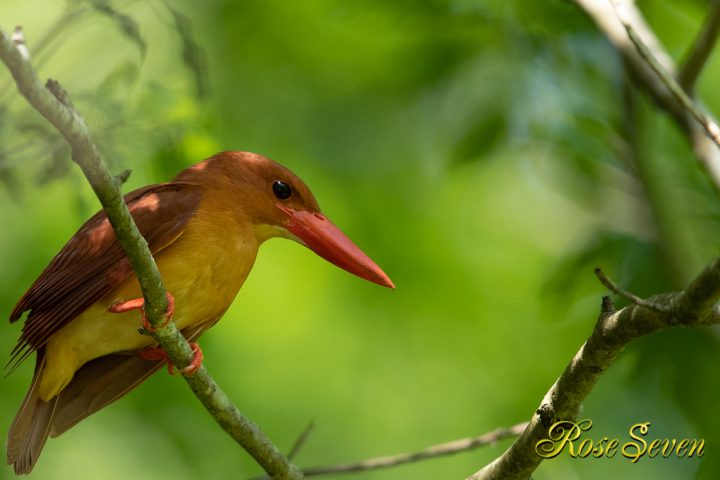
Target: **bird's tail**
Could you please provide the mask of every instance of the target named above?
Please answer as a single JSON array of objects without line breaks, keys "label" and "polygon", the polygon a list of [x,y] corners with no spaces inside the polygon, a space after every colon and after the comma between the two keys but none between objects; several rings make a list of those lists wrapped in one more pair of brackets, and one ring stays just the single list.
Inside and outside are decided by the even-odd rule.
[{"label": "bird's tail", "polygon": [[15,473],[19,475],[29,473],[35,464],[41,452],[49,434],[51,424],[56,408],[58,397],[53,398],[47,402],[43,401],[38,394],[40,380],[45,364],[44,348],[37,352],[36,367],[30,388],[10,428],[7,444],[7,463],[13,465]]},{"label": "bird's tail", "polygon": [[[137,355],[113,354],[95,359],[85,364],[77,371],[69,384],[56,396],[46,402],[41,399],[38,394],[39,383],[46,363],[44,346],[37,351],[35,372],[30,388],[10,428],[7,445],[7,463],[13,465],[16,475],[30,473],[37,460],[48,437],[57,437],[85,418],[117,400],[142,383],[165,364],[165,360],[153,361],[146,360]],[[181,331],[188,341],[195,341],[203,332],[217,321],[219,316],[212,321]]]},{"label": "bird's tail", "polygon": [[32,470],[48,437],[56,437],[63,433],[83,419],[113,402],[132,390],[164,365],[165,361],[147,361],[136,355],[125,355],[115,354],[102,357],[89,362],[76,372],[72,380],[61,393],[46,402],[39,397],[38,388],[45,365],[45,356],[44,347],[37,351],[36,368],[30,388],[10,428],[7,445],[7,463],[13,465],[16,474],[27,474]]}]

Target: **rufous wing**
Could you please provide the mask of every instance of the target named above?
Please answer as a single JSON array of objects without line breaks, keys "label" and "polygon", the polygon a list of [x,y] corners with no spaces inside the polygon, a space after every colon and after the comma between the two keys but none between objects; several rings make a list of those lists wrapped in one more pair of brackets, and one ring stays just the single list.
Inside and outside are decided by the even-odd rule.
[{"label": "rufous wing", "polygon": [[[18,302],[10,316],[10,322],[17,321],[23,313],[29,311],[19,340],[12,352],[8,365],[12,364],[11,371],[32,353],[45,345],[49,338],[91,305],[110,292],[133,273],[129,261],[122,250],[105,213],[101,211],[88,220],[65,245]],[[156,254],[179,237],[200,203],[202,187],[190,183],[172,182],[138,189],[126,195],[125,200],[139,230],[147,242],[152,253]]]}]

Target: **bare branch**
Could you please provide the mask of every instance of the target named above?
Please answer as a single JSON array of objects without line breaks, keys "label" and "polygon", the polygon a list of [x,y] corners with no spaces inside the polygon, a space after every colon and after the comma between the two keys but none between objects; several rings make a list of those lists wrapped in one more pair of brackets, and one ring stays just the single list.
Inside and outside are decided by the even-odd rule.
[{"label": "bare branch", "polygon": [[302,470],[306,476],[315,476],[342,473],[353,473],[392,467],[403,464],[456,454],[462,452],[473,450],[486,445],[493,444],[503,439],[516,436],[523,432],[529,423],[525,422],[509,428],[498,429],[480,436],[450,442],[429,447],[421,451],[396,455],[375,458],[357,462],[332,466],[306,468]]},{"label": "bare branch", "polygon": [[[304,468],[303,472],[307,477],[334,474],[355,473],[393,467],[404,464],[412,463],[473,450],[484,446],[493,444],[504,439],[520,435],[529,424],[525,422],[506,428],[500,428],[476,437],[466,438],[432,446],[416,452],[373,458],[350,463],[335,465]],[[254,480],[268,479],[266,477],[258,477]]]},{"label": "bare branch", "polygon": [[[36,110],[58,130],[71,146],[73,160],[79,165],[95,192],[140,283],[145,301],[145,311],[150,322],[158,331],[151,336],[164,348],[173,363],[181,368],[189,364],[193,357],[192,349],[177,328],[173,321],[162,327],[167,306],[167,296],[160,274],[146,243],[132,219],[122,196],[120,185],[125,173],[116,178],[110,174],[93,140],[84,119],[73,106],[69,96],[56,81],[49,80],[46,86],[42,85],[30,61],[21,28],[17,27],[11,39],[0,29],[0,57],[10,71],[20,92]],[[302,473],[284,457],[257,425],[242,415],[205,369],[201,367],[196,373],[185,377],[193,392],[215,419],[263,468],[272,478],[287,479],[302,479]]]},{"label": "bare branch", "polygon": [[691,92],[694,88],[695,84],[702,70],[715,46],[720,30],[720,0],[713,0],[710,12],[708,14],[702,29],[692,46],[677,75],[678,82],[686,92]]},{"label": "bare branch", "polygon": [[293,445],[288,454],[287,457],[290,461],[294,460],[297,455],[305,444],[310,435],[315,427],[314,421],[311,421],[301,433]]},{"label": "bare branch", "polygon": [[[618,51],[622,58],[626,67],[642,90],[652,97],[658,107],[668,112],[685,132],[701,165],[707,172],[716,191],[720,192],[720,150],[712,139],[707,136],[705,130],[679,101],[639,52],[629,37],[627,31],[616,15],[613,4],[608,0],[573,0],[595,22],[600,30]],[[658,62],[672,78],[675,74],[675,65],[643,18],[640,12],[632,0],[616,0],[615,3],[622,6],[625,20]],[[706,113],[707,118],[714,122]]]},{"label": "bare branch", "polygon": [[[720,313],[715,305],[720,298],[720,260],[715,260],[700,273],[683,292],[657,295],[648,299],[642,299],[621,288],[599,271],[597,276],[612,291],[630,300],[634,303],[616,312],[608,296],[604,298],[599,318],[593,332],[545,396],[525,431],[502,456],[469,477],[470,480],[503,479],[527,479],[543,460],[536,450],[538,442],[549,437],[548,429],[556,420],[575,420],[581,404],[591,391],[598,379],[627,345],[636,338],[675,326],[700,326],[720,323]],[[642,89],[652,97],[658,106],[672,115],[685,132],[693,145],[696,154],[718,190],[720,186],[720,151],[718,147],[720,131],[714,121],[684,92],[674,79],[674,64],[645,22],[632,0],[574,0],[589,15],[620,53],[628,70]],[[622,22],[615,11],[616,4],[622,8]],[[688,79],[698,74],[687,71]]]},{"label": "bare branch", "polygon": [[600,377],[625,347],[635,339],[661,330],[677,326],[700,326],[720,323],[720,318],[714,304],[720,299],[720,259],[715,259],[682,292],[657,295],[646,301],[660,308],[651,308],[635,303],[616,312],[608,296],[604,297],[599,318],[591,335],[547,393],[523,434],[496,460],[471,476],[469,480],[481,480],[495,479],[512,480],[528,479],[543,459],[536,451],[537,442],[549,438],[548,428],[558,420],[575,420],[581,404],[591,391]]},{"label": "bare branch", "polygon": [[716,304],[720,299],[720,259],[715,259],[696,277],[684,291],[672,297],[672,304],[673,315],[688,325],[695,324],[707,325],[717,323],[714,313]]},{"label": "bare branch", "polygon": [[608,288],[611,291],[637,305],[642,306],[661,313],[668,313],[671,309],[667,306],[655,303],[641,298],[619,286],[610,279],[600,268],[596,268],[594,272],[602,284]]},{"label": "bare branch", "polygon": [[706,116],[705,114],[685,92],[683,89],[673,77],[661,64],[655,57],[648,47],[638,35],[630,23],[626,20],[625,16],[620,9],[616,9],[617,15],[627,32],[628,36],[638,51],[641,56],[653,70],[659,78],[685,110],[690,113],[705,131],[707,135],[711,138],[716,145],[720,146],[720,130],[715,122]]}]

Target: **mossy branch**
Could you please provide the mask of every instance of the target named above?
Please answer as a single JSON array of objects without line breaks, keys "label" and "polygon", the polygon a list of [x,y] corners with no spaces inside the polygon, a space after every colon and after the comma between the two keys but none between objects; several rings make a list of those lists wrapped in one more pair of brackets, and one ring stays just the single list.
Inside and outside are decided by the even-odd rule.
[{"label": "mossy branch", "polygon": [[[189,344],[171,321],[163,327],[167,305],[166,291],[159,271],[146,242],[138,230],[123,199],[121,187],[128,174],[124,172],[116,177],[111,175],[92,139],[91,133],[82,116],[73,106],[69,96],[56,80],[49,80],[43,86],[34,70],[21,28],[17,27],[11,38],[0,28],[0,58],[11,73],[20,92],[36,110],[60,132],[70,145],[73,159],[81,169],[96,194],[139,281],[145,302],[145,309],[148,320],[158,330],[151,335],[167,353],[171,361],[180,368],[186,366],[193,360],[193,353]],[[298,468],[288,461],[260,428],[242,414],[204,368],[184,377],[192,390],[208,411],[227,433],[241,445],[272,478],[283,479],[302,479],[303,475]]]},{"label": "mossy branch", "polygon": [[562,374],[547,393],[524,431],[502,456],[471,476],[467,480],[528,479],[543,459],[535,450],[539,441],[549,438],[549,427],[559,420],[576,420],[581,404],[590,393],[598,380],[627,345],[635,339],[672,327],[683,326],[704,326],[720,323],[720,317],[714,307],[720,296],[720,259],[716,259],[697,276],[684,291],[657,295],[647,299],[642,299],[618,287],[599,270],[595,271],[603,284],[621,296],[631,301],[631,305],[616,311],[609,297],[603,297],[600,315],[593,332],[564,370]]}]

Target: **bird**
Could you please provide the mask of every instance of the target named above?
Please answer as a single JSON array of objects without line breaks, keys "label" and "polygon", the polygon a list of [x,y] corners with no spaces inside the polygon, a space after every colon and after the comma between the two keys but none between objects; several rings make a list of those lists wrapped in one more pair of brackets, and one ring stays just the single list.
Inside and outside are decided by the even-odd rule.
[{"label": "bird", "polygon": [[[260,244],[276,236],[300,243],[331,263],[363,279],[390,288],[396,288],[388,276],[334,224],[323,215],[313,194],[301,179],[285,167],[264,156],[252,152],[225,151],[181,171],[169,182],[151,185],[130,192],[124,197],[132,216],[153,255],[168,292],[168,313],[187,340],[192,342],[195,358],[183,373],[192,374],[203,358],[196,340],[206,330],[214,325],[229,307],[252,269]],[[10,372],[34,353],[36,364],[30,387],[8,431],[7,461],[18,475],[29,473],[35,465],[48,437],[57,437],[88,416],[119,399],[168,363],[151,336],[140,334],[137,309],[142,310],[142,294],[139,283],[105,214],[102,210],[89,219],[62,248],[17,303],[10,315],[10,323],[25,318],[19,339],[8,361]],[[152,328],[141,313],[145,329]]]}]

